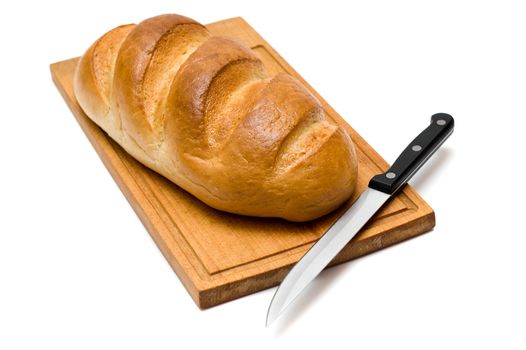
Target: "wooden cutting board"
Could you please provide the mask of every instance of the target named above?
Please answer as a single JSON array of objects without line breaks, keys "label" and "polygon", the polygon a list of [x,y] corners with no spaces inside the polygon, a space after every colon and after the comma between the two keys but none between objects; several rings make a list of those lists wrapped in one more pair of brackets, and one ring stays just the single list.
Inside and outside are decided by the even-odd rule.
[{"label": "wooden cutting board", "polygon": [[[199,307],[206,308],[262,290],[279,284],[292,266],[350,205],[366,187],[369,179],[375,174],[386,170],[388,165],[291,67],[260,35],[241,18],[233,18],[208,25],[208,29],[215,35],[224,35],[236,38],[252,49],[262,60],[270,73],[285,71],[300,80],[321,102],[330,116],[348,130],[355,144],[359,161],[359,179],[355,195],[338,210],[320,219],[305,223],[293,223],[278,219],[268,219],[239,216],[218,211],[209,207],[161,176],[143,166],[131,157],[84,114],[76,101],[72,86],[74,72],[78,57],[52,64],[51,69],[54,82],[82,128],[111,174],[156,243]],[[406,186],[396,197],[392,199],[333,261],[331,266],[378,250],[428,231],[435,225],[434,212],[410,186]]]}]

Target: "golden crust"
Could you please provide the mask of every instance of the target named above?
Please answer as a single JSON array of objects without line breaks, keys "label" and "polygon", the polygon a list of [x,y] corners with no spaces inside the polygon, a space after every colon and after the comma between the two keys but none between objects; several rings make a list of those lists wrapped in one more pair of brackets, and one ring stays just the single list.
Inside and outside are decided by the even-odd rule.
[{"label": "golden crust", "polygon": [[117,27],[109,31],[94,43],[81,58],[77,67],[77,71],[75,75],[74,88],[77,99],[86,113],[91,119],[105,130],[113,124],[113,120],[108,115],[110,111],[110,92],[112,88],[115,62],[119,48],[129,33],[136,26],[132,24]]},{"label": "golden crust", "polygon": [[[150,146],[156,147],[160,140],[163,122],[162,115],[155,107],[155,101],[165,98],[162,93],[163,89],[158,87],[163,83],[167,84],[166,80],[156,79],[150,79],[151,75],[158,76],[159,65],[170,66],[172,74],[163,77],[170,81],[177,71],[176,62],[183,52],[188,52],[195,44],[205,40],[208,35],[206,28],[191,19],[176,15],[163,15],[143,21],[131,32],[121,45],[115,65],[114,94],[114,109],[119,112],[122,127],[124,132],[141,148],[147,153],[150,153]],[[162,51],[167,46],[173,48],[170,56],[163,62],[157,59],[156,51]]]},{"label": "golden crust", "polygon": [[232,39],[210,36],[206,28],[191,19],[176,15],[163,15],[146,20],[137,25],[122,26],[110,31],[89,48],[79,63],[75,79],[75,93],[84,112],[139,161],[168,178],[212,207],[238,214],[266,217],[279,217],[294,221],[306,221],[322,216],[339,206],[352,194],[357,178],[357,162],[352,143],[346,131],[328,117],[317,99],[295,79],[285,74],[269,77],[261,62],[251,51]]}]

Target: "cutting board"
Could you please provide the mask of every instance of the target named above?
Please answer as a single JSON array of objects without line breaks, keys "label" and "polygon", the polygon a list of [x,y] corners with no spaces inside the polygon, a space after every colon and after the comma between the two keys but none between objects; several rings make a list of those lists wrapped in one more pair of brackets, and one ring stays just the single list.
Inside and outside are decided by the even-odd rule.
[{"label": "cutting board", "polygon": [[[278,219],[246,217],[226,213],[211,208],[163,177],[145,167],[131,157],[83,113],[75,98],[72,87],[73,77],[78,58],[58,62],[51,65],[51,71],[54,82],[83,130],[109,171],[165,257],[199,307],[206,308],[278,285],[293,265],[350,205],[366,187],[370,177],[387,169],[388,165],[299,75],[260,35],[241,18],[233,18],[207,25],[212,34],[234,37],[252,49],[263,62],[270,73],[284,71],[299,79],[322,103],[328,114],[337,122],[344,126],[354,141],[359,162],[359,177],[356,191],[350,200],[334,212],[314,221],[303,223],[293,223]],[[341,252],[330,265],[337,264],[373,252],[428,231],[435,225],[434,212],[410,186],[405,186],[402,191],[387,204]],[[352,121],[353,116],[346,117]]]}]

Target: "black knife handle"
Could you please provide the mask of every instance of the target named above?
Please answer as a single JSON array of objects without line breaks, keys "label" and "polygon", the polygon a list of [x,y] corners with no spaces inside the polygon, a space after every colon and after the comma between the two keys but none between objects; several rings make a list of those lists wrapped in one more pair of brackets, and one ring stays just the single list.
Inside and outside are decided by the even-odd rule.
[{"label": "black knife handle", "polygon": [[442,144],[452,133],[454,129],[454,120],[452,116],[444,113],[439,113],[431,116],[431,124],[414,139],[399,156],[391,167],[384,173],[374,176],[370,181],[368,187],[388,194],[393,194],[405,184]]}]

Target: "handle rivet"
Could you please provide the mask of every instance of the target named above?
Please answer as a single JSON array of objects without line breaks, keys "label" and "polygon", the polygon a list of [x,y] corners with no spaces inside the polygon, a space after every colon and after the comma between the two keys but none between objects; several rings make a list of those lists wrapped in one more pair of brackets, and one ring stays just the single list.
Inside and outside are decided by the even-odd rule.
[{"label": "handle rivet", "polygon": [[436,124],[442,126],[446,124],[446,121],[442,119],[439,119],[439,121],[438,119],[436,123],[438,123]]},{"label": "handle rivet", "polygon": [[394,179],[396,176],[397,175],[393,172],[388,172],[386,175],[387,178],[390,179]]},{"label": "handle rivet", "polygon": [[422,147],[419,145],[414,145],[413,147],[412,145],[412,150],[416,152],[421,151]]}]

